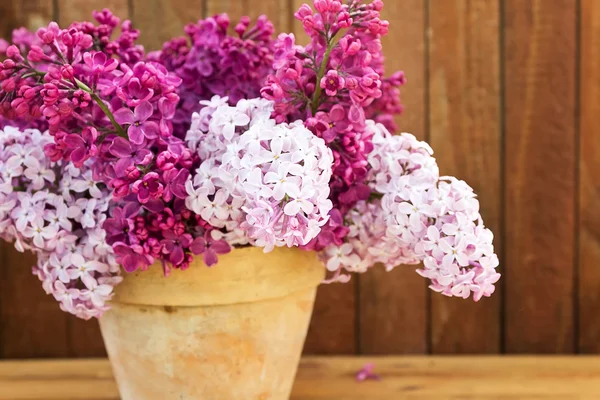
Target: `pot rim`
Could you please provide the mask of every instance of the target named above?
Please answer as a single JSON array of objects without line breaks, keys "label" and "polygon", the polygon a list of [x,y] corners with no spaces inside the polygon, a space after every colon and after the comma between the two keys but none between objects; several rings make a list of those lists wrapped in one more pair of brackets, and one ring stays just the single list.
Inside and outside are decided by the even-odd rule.
[{"label": "pot rim", "polygon": [[218,265],[208,268],[200,257],[196,257],[187,270],[172,269],[170,276],[165,278],[160,262],[154,264],[147,270],[124,274],[123,282],[117,286],[111,303],[121,303],[131,305],[156,306],[175,306],[184,307],[225,305],[254,302],[282,297],[298,291],[318,286],[325,276],[325,267],[314,251],[306,251],[296,248],[276,248],[271,252],[265,254],[261,248],[254,247],[235,248],[230,253],[220,256]]}]

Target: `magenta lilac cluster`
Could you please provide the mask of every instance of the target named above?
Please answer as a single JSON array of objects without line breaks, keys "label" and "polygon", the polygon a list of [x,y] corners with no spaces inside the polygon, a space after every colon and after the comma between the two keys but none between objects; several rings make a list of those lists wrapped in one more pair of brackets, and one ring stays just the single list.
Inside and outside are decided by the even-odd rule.
[{"label": "magenta lilac cluster", "polygon": [[0,41],[0,192],[0,236],[20,249],[34,251],[40,260],[34,270],[47,292],[53,294],[64,310],[83,318],[101,316],[119,280],[120,267],[127,272],[161,267],[167,276],[173,268],[188,269],[197,256],[210,268],[235,247],[256,246],[268,252],[277,247],[297,247],[318,253],[330,275],[325,282],[347,282],[351,272],[362,273],[380,262],[390,271],[396,264],[424,264],[417,272],[431,281],[431,288],[448,296],[481,298],[493,294],[499,263],[492,244],[493,234],[484,225],[474,191],[463,181],[440,175],[430,147],[409,134],[391,135],[397,129],[393,118],[402,111],[399,95],[406,78],[401,71],[385,77],[381,37],[387,34],[389,23],[381,18],[382,0],[363,1],[313,0],[314,7],[304,4],[295,14],[311,40],[307,46],[298,45],[293,34],[274,35],[273,25],[264,15],[253,23],[245,16],[234,28],[224,13],[185,27],[186,37],[171,39],[158,51],[147,54],[137,42],[139,33],[128,20],[122,23],[108,10],[93,13],[96,23],[76,22],[64,30],[53,22],[33,33],[21,28],[13,33],[12,43]]},{"label": "magenta lilac cluster", "polygon": [[44,118],[55,141],[45,146],[45,154],[51,161],[70,160],[77,168],[94,156],[93,173],[96,180],[108,186],[121,207],[128,210],[127,235],[118,235],[112,218],[107,223],[108,241],[115,249],[118,261],[128,270],[148,267],[157,259],[162,259],[174,266],[184,268],[190,263],[191,255],[184,256],[181,246],[170,245],[188,229],[196,229],[197,221],[184,209],[185,183],[194,160],[192,154],[181,139],[174,136],[172,121],[179,102],[177,90],[182,80],[158,62],[144,61],[144,49],[134,43],[140,34],[126,20],[121,27],[121,35],[115,40],[109,39],[120,21],[107,10],[93,14],[99,24],[75,23],[63,30],[55,22],[33,34],[25,46],[7,46],[5,59],[0,70],[2,104],[0,109],[4,118],[37,121]]},{"label": "magenta lilac cluster", "polygon": [[235,105],[241,99],[251,99],[259,96],[260,90],[268,75],[273,73],[273,25],[263,14],[253,26],[249,17],[243,17],[233,29],[236,34],[230,34],[231,22],[227,14],[222,14],[185,26],[185,32],[188,37],[181,37],[173,39],[164,44],[163,49],[159,52],[150,53],[148,58],[156,60],[183,79],[178,91],[181,99],[174,118],[174,135],[183,138],[190,126],[190,119],[193,113],[199,110],[199,101],[209,99],[214,95],[228,98],[231,105]]},{"label": "magenta lilac cluster", "polygon": [[315,0],[315,11],[305,3],[295,15],[311,39],[306,48],[296,44],[294,35],[281,34],[275,44],[275,71],[261,91],[263,97],[275,101],[275,116],[278,121],[304,120],[307,127],[316,135],[324,139],[334,153],[333,177],[331,183],[331,198],[334,204],[331,222],[307,248],[319,250],[333,242],[340,243],[347,231],[339,226],[340,217],[346,214],[358,201],[368,199],[371,191],[366,183],[368,168],[367,156],[373,150],[372,135],[366,128],[366,119],[374,119],[386,122],[393,129],[392,115],[401,112],[398,87],[404,83],[403,73],[399,72],[384,80],[383,56],[380,38],[387,33],[389,23],[379,17],[384,2],[377,0],[368,5],[356,0],[343,4],[337,0]]}]

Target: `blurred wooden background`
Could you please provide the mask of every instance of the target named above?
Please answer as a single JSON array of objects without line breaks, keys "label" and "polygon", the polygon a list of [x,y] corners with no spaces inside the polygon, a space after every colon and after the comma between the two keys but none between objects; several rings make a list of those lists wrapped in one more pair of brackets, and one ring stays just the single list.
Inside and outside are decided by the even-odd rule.
[{"label": "blurred wooden background", "polygon": [[[426,282],[408,266],[388,273],[375,269],[346,285],[322,286],[305,352],[329,354],[478,353],[592,353],[600,351],[600,129],[595,125],[600,117],[600,0],[388,0],[383,15],[392,25],[384,43],[389,70],[404,69],[409,79],[402,93],[406,111],[400,119],[403,128],[432,143],[443,173],[466,179],[480,195],[483,216],[496,235],[495,244],[500,255],[503,278],[495,296],[477,303],[446,298],[426,290]],[[64,27],[74,20],[89,19],[91,10],[108,6],[122,17],[130,17],[143,33],[143,43],[150,49],[158,48],[164,40],[182,33],[183,24],[222,11],[232,16],[268,14],[279,30],[301,32],[291,13],[304,1],[294,0],[0,0],[0,35],[7,37],[12,28],[23,25],[34,29],[56,18]],[[102,356],[104,352],[96,322],[84,323],[61,312],[52,299],[46,296],[28,268],[34,260],[4,246],[0,254],[0,358]]]}]

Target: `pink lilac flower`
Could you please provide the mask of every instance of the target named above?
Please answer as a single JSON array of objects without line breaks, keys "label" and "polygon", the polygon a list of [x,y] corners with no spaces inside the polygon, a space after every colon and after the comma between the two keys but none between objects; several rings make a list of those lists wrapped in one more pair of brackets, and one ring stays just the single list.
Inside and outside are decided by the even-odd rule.
[{"label": "pink lilac flower", "polygon": [[336,96],[338,91],[344,89],[345,85],[345,81],[343,77],[339,75],[336,70],[331,70],[320,80],[320,87],[326,91],[327,96],[333,97]]},{"label": "pink lilac flower", "polygon": [[276,246],[304,246],[316,237],[329,218],[332,203],[327,199],[331,174],[332,156],[324,141],[314,135],[299,122],[291,124],[278,124],[270,118],[272,103],[261,99],[251,100],[242,100],[234,107],[226,105],[219,106],[210,117],[207,133],[189,132],[190,139],[197,145],[199,157],[203,160],[187,184],[188,195],[186,206],[220,231],[219,235],[231,245],[236,245],[249,243],[269,251]]},{"label": "pink lilac flower", "polygon": [[[99,316],[108,309],[106,304],[112,296],[113,287],[120,282],[119,265],[116,261],[111,247],[93,242],[98,235],[98,225],[105,220],[111,198],[109,191],[89,184],[93,158],[83,162],[78,169],[64,162],[53,162],[44,155],[43,148],[54,140],[49,134],[33,130],[22,130],[7,126],[0,133],[0,203],[7,207],[0,207],[0,238],[13,243],[18,251],[32,251],[38,258],[37,266],[33,268],[34,274],[38,276],[46,292],[53,295],[63,310],[85,319]],[[38,174],[26,173],[34,164],[37,171],[50,171],[52,178],[39,180]],[[55,177],[63,178],[55,181]]]},{"label": "pink lilac flower", "polygon": [[162,196],[163,191],[164,187],[159,176],[156,172],[151,172],[146,174],[142,179],[135,182],[132,187],[132,192],[137,195],[137,199],[141,204],[145,204],[151,199],[156,199]]},{"label": "pink lilac flower", "polygon": [[375,364],[373,363],[368,363],[356,373],[356,381],[361,382],[367,380],[380,380],[381,376],[373,372],[375,368]]},{"label": "pink lilac flower", "polygon": [[363,272],[377,263],[382,263],[388,271],[401,264],[417,264],[423,261],[423,267],[417,270],[420,275],[431,280],[430,288],[445,295],[466,298],[472,295],[475,301],[494,293],[494,285],[501,276],[495,269],[499,264],[492,245],[493,235],[483,224],[479,211],[479,204],[472,189],[464,182],[452,177],[441,177],[429,146],[407,133],[393,137],[383,125],[368,121],[368,127],[373,133],[374,150],[369,156],[370,168],[369,185],[378,196],[369,202],[361,202],[345,216],[350,223],[350,229],[343,244],[330,245],[322,251],[321,257],[334,274],[330,280],[348,279],[341,272]]},{"label": "pink lilac flower", "polygon": [[[7,58],[0,68],[0,116],[17,124],[22,120],[45,122],[54,140],[43,146],[47,157],[54,162],[70,161],[79,166],[93,159],[90,173],[95,183],[63,176],[63,195],[68,196],[71,189],[79,193],[87,192],[98,199],[99,185],[110,188],[115,200],[126,203],[131,202],[143,207],[142,223],[128,220],[127,225],[134,225],[124,239],[126,245],[138,245],[142,255],[133,259],[141,263],[138,267],[145,268],[157,258],[172,259],[160,250],[163,228],[149,226],[167,218],[163,210],[183,210],[184,182],[195,159],[182,141],[173,136],[173,119],[179,99],[177,89],[183,80],[155,61],[143,61],[143,49],[134,43],[140,35],[127,20],[121,26],[121,35],[112,40],[112,35],[120,20],[107,10],[93,14],[99,25],[86,22],[72,24],[68,29],[61,29],[55,22],[31,35],[16,34],[14,42],[3,51]],[[29,160],[26,173],[33,181],[36,188],[54,181],[53,171],[42,168],[33,160]],[[82,210],[80,221],[86,229],[97,225],[93,211],[98,203],[78,198],[78,205]],[[193,230],[198,223],[193,216],[176,214],[171,217],[179,221],[188,221],[189,230]]]}]

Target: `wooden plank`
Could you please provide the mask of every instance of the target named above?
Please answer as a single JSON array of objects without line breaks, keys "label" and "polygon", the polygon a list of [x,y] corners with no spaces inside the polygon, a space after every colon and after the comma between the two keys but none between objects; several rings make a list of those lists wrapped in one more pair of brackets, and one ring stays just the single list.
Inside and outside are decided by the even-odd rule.
[{"label": "wooden plank", "polygon": [[105,8],[107,8],[123,21],[130,18],[129,7],[128,0],[57,0],[58,13],[59,17],[59,23],[62,27],[66,27],[75,21],[93,21],[92,12],[96,10],[99,11]]},{"label": "wooden plank", "polygon": [[141,30],[140,40],[147,50],[156,50],[162,48],[163,43],[171,38],[184,35],[184,24],[198,21],[203,15],[204,5],[204,0],[131,0],[132,8],[132,19],[136,28]]},{"label": "wooden plank", "polygon": [[508,352],[568,353],[574,350],[573,296],[575,225],[575,167],[576,119],[575,115],[576,39],[576,0],[532,1],[506,0],[503,19],[506,23],[504,39],[504,82],[506,118],[505,123],[505,240],[505,345]]},{"label": "wooden plank", "polygon": [[304,348],[304,354],[353,354],[357,352],[356,311],[356,276],[349,283],[339,284],[321,285],[318,290],[313,314]]},{"label": "wooden plank", "polygon": [[[25,254],[19,253],[9,244],[1,244],[0,249],[0,279],[2,283],[0,294],[0,345],[2,356],[6,358],[43,357],[67,356],[66,329],[66,314],[61,311],[53,298],[45,294],[38,279],[31,274],[31,266],[35,264],[35,258],[29,253]],[[52,0],[21,0],[13,2],[14,18],[9,21],[7,28],[13,29],[22,25],[32,30],[47,25],[53,16],[53,7]]]},{"label": "wooden plank", "polygon": [[210,16],[226,12],[230,17],[234,27],[241,16],[249,16],[253,21],[262,14],[266,15],[274,24],[277,34],[281,32],[290,32],[293,16],[293,12],[290,6],[290,1],[284,0],[262,0],[258,1],[252,0],[207,0],[206,16]]},{"label": "wooden plank", "polygon": [[[105,357],[106,353],[99,327],[97,320],[85,321],[77,318],[71,315],[67,315],[67,335],[66,340],[68,344],[68,357]],[[58,0],[58,6],[59,22],[62,27],[67,27],[74,21],[93,21],[92,12],[95,10],[101,10],[104,8],[108,8],[123,21],[130,17],[128,0]]]},{"label": "wooden plank", "polygon": [[[0,38],[10,41],[11,37],[11,33],[15,26],[16,17],[15,12],[16,12],[13,1],[4,1],[0,3]],[[6,281],[2,270],[7,268],[3,266],[4,267],[0,267],[0,320],[3,316],[3,304],[4,300],[2,294],[7,289],[5,289],[10,283]],[[4,342],[3,338],[5,329],[3,321],[0,325],[0,358],[2,358],[4,353],[3,346]],[[0,259],[5,252],[8,251],[9,246],[3,243],[0,247]]]},{"label": "wooden plank", "polygon": [[578,350],[584,353],[600,353],[600,284],[600,271],[598,264],[600,257],[600,190],[600,129],[598,125],[598,117],[600,113],[600,3],[595,0],[581,0],[580,57],[580,75],[579,79],[581,116],[580,117],[579,202],[579,280],[578,317],[579,325]]},{"label": "wooden plank", "polygon": [[[590,400],[600,398],[600,357],[555,357],[416,357],[346,358],[312,357],[304,358],[300,365],[291,400],[377,400],[416,399],[423,400],[466,399],[531,399]],[[118,394],[108,362],[104,360],[89,360],[65,361],[48,361],[0,362],[0,400],[118,400]],[[376,372],[382,376],[380,381],[356,382],[353,375],[367,362],[374,362]]]},{"label": "wooden plank", "polygon": [[0,277],[3,282],[0,295],[1,325],[0,324],[2,356],[6,358],[53,357],[64,357],[68,356],[67,336],[66,332],[67,322],[67,314],[61,311],[54,298],[45,294],[38,279],[31,272],[31,268],[36,262],[35,257],[29,253],[19,253],[9,244],[2,243],[0,258],[1,262]]},{"label": "wooden plank", "polygon": [[[359,343],[359,352],[366,354],[385,354],[428,353],[428,311],[426,282],[415,272],[415,266],[400,266],[389,273],[379,266],[360,276],[359,281],[360,292],[358,305]],[[422,139],[426,139],[426,116],[425,95],[426,91],[425,72],[425,3],[421,0],[406,0],[386,3],[381,16],[391,22],[389,32],[382,41],[386,62],[386,72],[392,73],[398,70],[404,70],[409,81],[402,89],[401,99],[406,111],[397,119],[399,130],[413,133]]]},{"label": "wooden plank", "polygon": [[8,41],[11,37],[11,32],[14,27],[14,22],[16,19],[14,3],[13,1],[2,1],[0,4],[0,37]]},{"label": "wooden plank", "polygon": [[[540,357],[521,358],[517,357],[391,357],[371,359],[343,358],[321,358],[304,360],[300,368],[291,400],[368,400],[425,399],[433,400],[454,399],[556,399],[600,399],[600,370],[597,357],[580,358]],[[367,361],[375,363],[375,371],[382,376],[381,380],[358,383],[353,380],[353,376]]]},{"label": "wooden plank", "polygon": [[[496,234],[494,242],[496,251],[500,253],[501,178],[500,56],[499,35],[500,29],[499,0],[431,0],[429,12],[430,37],[429,56],[430,139],[442,175],[452,175],[465,180],[475,189],[481,203],[481,213],[487,226]],[[476,303],[470,300],[442,296],[431,292],[431,349],[433,353],[497,353],[500,349],[500,316],[501,291],[497,290],[493,296]]]},{"label": "wooden plank", "polygon": [[64,360],[42,361],[32,360],[17,362],[0,362],[0,400],[109,400],[119,400],[119,396],[110,365],[107,360],[101,359],[93,360]]},{"label": "wooden plank", "polygon": [[14,5],[15,14],[15,20],[11,21],[12,27],[17,27],[24,26],[29,29],[34,31],[43,26],[47,26],[50,20],[57,18],[53,15],[54,9],[53,4],[53,0],[3,0],[6,1],[12,1]]}]

